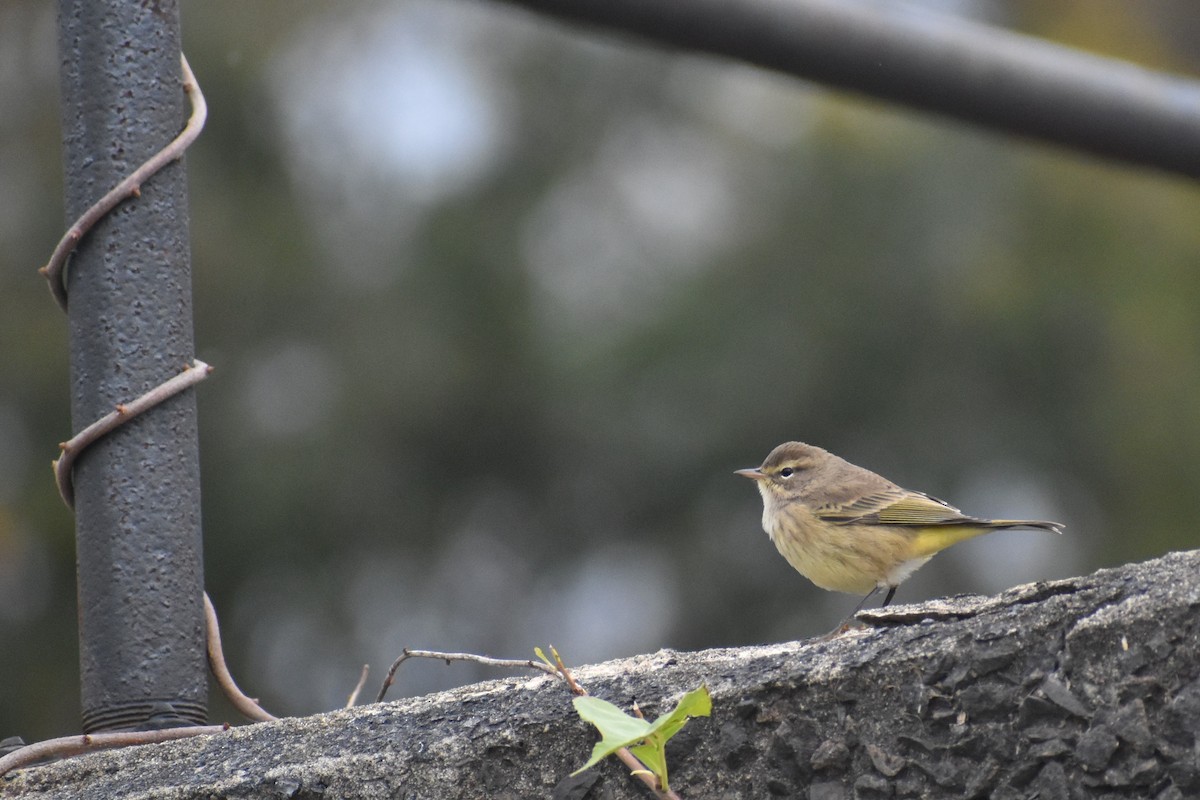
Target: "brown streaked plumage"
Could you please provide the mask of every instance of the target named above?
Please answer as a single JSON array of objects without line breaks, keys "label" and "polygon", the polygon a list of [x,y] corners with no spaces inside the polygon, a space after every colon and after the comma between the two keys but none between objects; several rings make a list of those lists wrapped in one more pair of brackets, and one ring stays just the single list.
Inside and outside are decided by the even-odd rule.
[{"label": "brown streaked plumage", "polygon": [[924,493],[906,490],[875,473],[852,464],[820,448],[799,442],[787,442],[775,448],[760,467],[736,471],[756,482],[764,503],[762,526],[781,553],[794,568],[820,588],[870,596],[880,589],[888,589],[883,605],[889,604],[898,585],[939,551],[955,543],[1000,528],[1030,528],[1062,533],[1061,523],[1033,520],[991,520],[964,515],[957,508]]}]

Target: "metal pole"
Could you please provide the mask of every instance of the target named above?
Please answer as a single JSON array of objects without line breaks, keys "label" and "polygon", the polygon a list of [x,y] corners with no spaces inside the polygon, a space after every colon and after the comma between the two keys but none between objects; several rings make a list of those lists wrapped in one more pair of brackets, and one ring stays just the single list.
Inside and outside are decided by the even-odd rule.
[{"label": "metal pole", "polygon": [[865,4],[847,0],[505,0],[556,18],[588,23],[646,38],[655,43],[720,55],[921,110],[1111,158],[1200,178],[1200,82],[1160,73],[1123,62],[1000,29],[884,3]]},{"label": "metal pole", "polygon": [[[188,390],[122,426],[83,452],[74,467],[83,728],[86,732],[205,722],[207,688],[204,642],[198,443],[194,390]],[[193,359],[191,284],[184,168],[178,161],[145,182],[139,198],[127,200],[83,238],[68,267],[72,421],[75,431],[176,374]],[[180,33],[178,0],[59,0],[59,25],[67,218],[72,220],[179,132],[188,113],[180,79]]]}]

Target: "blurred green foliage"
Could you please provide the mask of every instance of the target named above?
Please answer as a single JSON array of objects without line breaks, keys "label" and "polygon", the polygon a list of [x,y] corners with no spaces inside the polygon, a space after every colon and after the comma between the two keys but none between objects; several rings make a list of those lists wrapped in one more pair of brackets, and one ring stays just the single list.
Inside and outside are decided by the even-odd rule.
[{"label": "blurred green foliage", "polygon": [[[817,591],[789,569],[759,529],[759,497],[730,471],[755,464],[778,442],[799,437],[978,514],[1062,519],[1066,537],[1001,532],[941,555],[903,587],[899,602],[1054,578],[1196,545],[1200,492],[1200,190],[1194,185],[824,92],[800,81],[566,28],[493,3],[208,2],[184,5],[187,52],[210,104],[210,126],[189,155],[197,355],[218,369],[199,389],[207,584],[221,614],[231,666],[243,687],[277,713],[308,713],[341,703],[364,661],[381,670],[405,646],[511,655],[550,640],[584,662],[667,646],[692,648],[795,638],[828,630],[855,601]],[[41,738],[78,729],[72,520],[55,495],[48,464],[69,432],[66,325],[37,272],[63,229],[53,7],[15,0],[0,6],[0,443],[0,734]],[[1194,76],[1200,57],[1188,2],[998,2],[963,4],[999,24]],[[400,676],[400,692],[426,691],[487,674],[416,665]],[[214,719],[237,719],[218,699]]]}]

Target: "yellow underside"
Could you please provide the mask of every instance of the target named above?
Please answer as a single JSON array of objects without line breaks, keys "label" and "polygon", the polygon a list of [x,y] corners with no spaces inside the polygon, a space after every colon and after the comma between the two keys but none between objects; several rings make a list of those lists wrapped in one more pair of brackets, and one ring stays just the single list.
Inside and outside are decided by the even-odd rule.
[{"label": "yellow underside", "polygon": [[961,526],[930,526],[926,527],[838,524],[820,520],[805,509],[800,509],[785,520],[777,517],[768,531],[778,550],[793,567],[820,588],[863,595],[878,587],[896,586],[936,553],[960,541],[985,533],[990,529]]}]

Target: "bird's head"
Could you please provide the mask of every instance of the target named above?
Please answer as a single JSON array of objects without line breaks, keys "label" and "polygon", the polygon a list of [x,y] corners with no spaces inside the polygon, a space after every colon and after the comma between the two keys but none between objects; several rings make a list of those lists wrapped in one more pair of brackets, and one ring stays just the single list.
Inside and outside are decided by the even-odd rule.
[{"label": "bird's head", "polygon": [[787,442],[776,447],[759,467],[736,470],[735,473],[755,481],[766,503],[779,501],[795,495],[812,480],[814,474],[830,455],[821,448],[799,442]]}]

